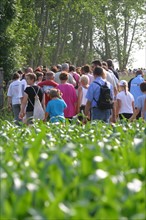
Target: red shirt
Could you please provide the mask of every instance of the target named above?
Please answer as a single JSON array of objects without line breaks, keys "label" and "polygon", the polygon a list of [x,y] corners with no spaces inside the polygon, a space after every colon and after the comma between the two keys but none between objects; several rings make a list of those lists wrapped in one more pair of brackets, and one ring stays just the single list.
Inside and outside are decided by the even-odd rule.
[{"label": "red shirt", "polygon": [[47,106],[47,104],[50,99],[47,93],[51,88],[56,88],[58,85],[55,81],[51,80],[44,80],[46,81],[42,81],[41,83],[38,83],[38,87],[39,85],[42,89],[43,93],[45,93],[45,103]]}]

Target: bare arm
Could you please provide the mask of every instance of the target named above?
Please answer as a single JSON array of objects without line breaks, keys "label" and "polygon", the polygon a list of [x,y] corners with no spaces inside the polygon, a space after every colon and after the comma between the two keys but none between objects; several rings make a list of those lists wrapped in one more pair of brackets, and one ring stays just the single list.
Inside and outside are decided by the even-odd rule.
[{"label": "bare arm", "polygon": [[46,122],[49,115],[48,112],[45,112],[45,115],[44,122]]},{"label": "bare arm", "polygon": [[25,109],[27,104],[28,98],[28,96],[25,92],[24,95],[22,99],[21,107],[20,111],[19,116],[21,119],[23,118],[25,114]]},{"label": "bare arm", "polygon": [[45,102],[45,94],[43,94],[43,98],[41,103],[44,110],[46,109]]},{"label": "bare arm", "polygon": [[8,105],[9,111],[12,107],[12,97],[10,96],[8,96]]},{"label": "bare arm", "polygon": [[91,106],[91,103],[88,99],[85,107],[85,116],[88,116]]},{"label": "bare arm", "polygon": [[83,94],[82,89],[82,87],[79,87],[78,90],[78,94],[77,107],[77,113],[81,112],[80,111],[81,102]]},{"label": "bare arm", "polygon": [[129,120],[130,122],[134,120],[135,118],[136,120],[136,116],[139,114],[140,110],[141,109],[135,108],[134,112],[130,119]]},{"label": "bare arm", "polygon": [[116,114],[118,116],[121,106],[121,100],[119,99],[117,99],[117,103]]}]

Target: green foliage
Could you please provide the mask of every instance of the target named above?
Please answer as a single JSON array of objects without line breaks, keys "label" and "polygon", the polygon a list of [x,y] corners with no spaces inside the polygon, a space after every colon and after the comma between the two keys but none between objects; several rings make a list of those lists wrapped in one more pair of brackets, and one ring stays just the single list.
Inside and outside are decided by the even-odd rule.
[{"label": "green foliage", "polygon": [[84,126],[73,124],[60,125],[37,122],[33,125],[29,127],[24,126],[18,127],[7,121],[0,120],[0,128],[1,176],[1,194],[0,198],[1,214],[1,219],[5,218],[10,219],[14,218],[19,219],[102,219],[130,219],[143,220],[146,218],[145,213],[145,204],[146,200],[145,195],[145,157],[146,137],[145,122],[140,120],[131,124],[126,122],[121,124],[109,125],[98,122],[89,123]]},{"label": "green foliage", "polygon": [[86,63],[90,63],[92,59],[97,58],[104,60],[111,58],[119,62],[120,68],[125,68],[128,63],[135,44],[142,46],[142,39],[144,23],[145,7],[145,1],[143,0],[138,1],[134,0],[124,0],[120,1],[114,0],[101,0],[103,1],[96,0],[58,0],[18,0],[20,1],[12,0],[1,0],[0,9],[0,14],[1,20],[0,27],[1,31],[0,42],[0,55],[2,58],[0,61],[0,67],[4,67],[5,77],[6,79],[13,71],[28,65],[34,68],[39,65],[45,65],[49,67],[54,64],[61,63],[69,59],[74,65],[80,66]]}]

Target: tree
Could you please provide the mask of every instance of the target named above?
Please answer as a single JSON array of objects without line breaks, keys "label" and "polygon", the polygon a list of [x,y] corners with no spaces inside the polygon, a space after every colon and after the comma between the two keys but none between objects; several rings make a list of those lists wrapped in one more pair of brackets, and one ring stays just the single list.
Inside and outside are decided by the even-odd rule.
[{"label": "tree", "polygon": [[118,2],[115,0],[111,0],[108,5],[102,7],[104,15],[104,19],[101,21],[104,21],[104,24],[100,25],[99,29],[97,30],[98,36],[99,46],[95,45],[96,52],[100,54],[102,58],[106,59],[109,58],[113,58],[117,60],[119,64],[119,68],[122,70],[126,68],[126,67],[129,62],[130,55],[131,55],[134,48],[134,44],[141,44],[141,36],[144,32],[143,33],[144,19],[144,6],[145,2],[142,0],[138,1],[124,0]]}]

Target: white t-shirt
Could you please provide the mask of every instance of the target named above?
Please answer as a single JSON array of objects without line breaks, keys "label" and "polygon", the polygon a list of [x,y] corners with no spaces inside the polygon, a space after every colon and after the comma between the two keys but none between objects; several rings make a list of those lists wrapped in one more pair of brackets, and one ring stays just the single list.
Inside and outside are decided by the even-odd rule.
[{"label": "white t-shirt", "polygon": [[28,85],[27,84],[26,80],[24,79],[21,80],[22,88],[23,93],[24,91]]},{"label": "white t-shirt", "polygon": [[117,88],[118,81],[117,80],[117,79],[112,71],[108,70],[109,71],[106,71],[107,76],[106,77],[107,81],[111,83],[113,87],[113,88]]},{"label": "white t-shirt", "polygon": [[86,96],[88,89],[83,87],[82,87],[82,92],[83,94],[81,102],[81,105],[86,105],[87,100]]},{"label": "white t-shirt", "polygon": [[7,95],[8,96],[12,98],[12,105],[18,104],[22,104],[21,103],[20,97],[21,98],[23,97],[22,84],[20,80],[14,80],[9,86],[8,90]]},{"label": "white t-shirt", "polygon": [[132,94],[129,92],[128,91],[126,96],[125,91],[122,91],[118,93],[116,99],[119,99],[121,102],[121,107],[119,113],[120,114],[124,113],[128,113],[132,114],[133,112],[132,102],[134,102],[134,98]]}]

